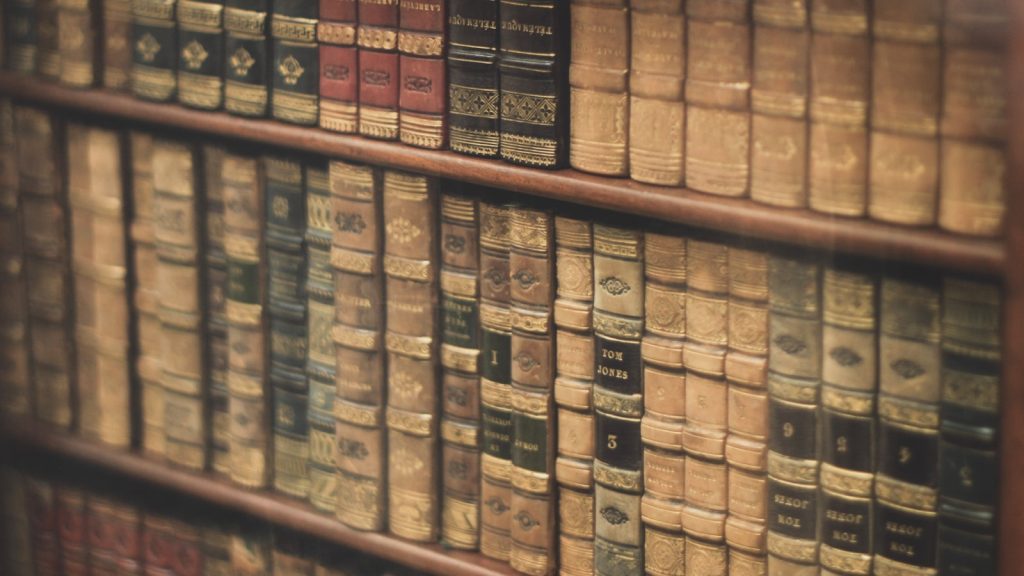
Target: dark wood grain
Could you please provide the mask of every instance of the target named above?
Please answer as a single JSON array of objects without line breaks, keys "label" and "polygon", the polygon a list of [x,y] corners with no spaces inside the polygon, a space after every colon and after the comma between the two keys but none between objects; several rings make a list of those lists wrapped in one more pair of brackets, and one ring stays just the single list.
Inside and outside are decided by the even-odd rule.
[{"label": "dark wood grain", "polygon": [[654,218],[747,237],[902,262],[911,262],[994,276],[1002,275],[1005,256],[1002,241],[967,238],[931,229],[913,229],[864,220],[835,217],[803,210],[777,208],[742,199],[722,198],[681,188],[656,187],[627,180],[594,176],[570,170],[548,171],[516,167],[497,161],[472,158],[449,152],[429,151],[402,145],[265,120],[244,119],[223,113],[202,112],[174,105],[143,102],[128,95],[101,90],[82,91],[62,87],[12,73],[0,73],[0,92],[26,101],[120,119],[238,139],[420,172],[426,174],[497,187],[537,196]]},{"label": "dark wood grain", "polygon": [[445,549],[439,545],[422,545],[377,533],[362,532],[350,529],[332,517],[316,511],[308,503],[270,493],[246,490],[213,476],[177,469],[134,453],[110,448],[31,424],[13,424],[8,422],[0,427],[0,442],[9,457],[25,451],[85,462],[103,469],[228,508],[381,558],[439,576],[511,576],[517,573],[507,565],[484,557],[479,554]]}]

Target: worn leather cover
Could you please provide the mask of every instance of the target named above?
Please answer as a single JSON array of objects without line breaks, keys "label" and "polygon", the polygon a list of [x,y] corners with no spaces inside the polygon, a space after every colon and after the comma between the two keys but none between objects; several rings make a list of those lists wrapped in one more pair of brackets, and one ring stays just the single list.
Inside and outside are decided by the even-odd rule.
[{"label": "worn leather cover", "polygon": [[80,489],[62,485],[54,489],[55,493],[57,524],[57,535],[60,543],[61,573],[68,576],[87,576],[90,572],[89,544],[86,520],[86,494]]},{"label": "worn leather cover", "polygon": [[498,35],[498,0],[449,0],[447,5],[448,19],[448,117],[448,145],[455,152],[484,157],[497,157],[499,140],[498,120],[499,108],[497,59]]},{"label": "worn leather cover", "polygon": [[315,125],[318,117],[319,61],[319,51],[316,44],[319,5],[317,0],[274,0],[272,27],[273,49],[272,75],[273,79],[272,114],[274,118],[296,124]]},{"label": "worn leather cover", "polygon": [[35,73],[45,79],[52,81],[59,81],[61,72],[61,55],[59,41],[58,19],[59,9],[58,0],[37,0],[34,2],[35,32],[36,58]]},{"label": "worn leather cover", "polygon": [[99,81],[100,49],[99,42],[100,6],[98,2],[87,0],[57,0],[56,29],[59,65],[59,79],[61,83],[69,86],[83,88],[92,86]]},{"label": "worn leather cover", "polygon": [[230,440],[228,436],[229,421],[227,379],[228,368],[227,315],[227,271],[224,222],[225,213],[223,167],[226,150],[218,145],[204,145],[202,149],[203,163],[203,187],[205,194],[202,212],[205,216],[205,293],[207,311],[205,320],[207,359],[206,373],[209,384],[208,389],[211,468],[218,473],[228,477],[230,469]]},{"label": "worn leather cover", "polygon": [[359,47],[358,56],[359,88],[359,133],[365,136],[388,140],[398,140],[399,130],[398,111],[400,86],[399,81],[398,31],[399,23],[399,0],[359,0],[357,41]]},{"label": "worn leather cover", "polygon": [[270,52],[268,37],[270,30],[270,0],[225,0],[224,21],[224,76],[225,80],[224,106],[228,112],[244,116],[265,116],[269,108]]},{"label": "worn leather cover", "polygon": [[32,561],[35,569],[34,574],[42,576],[55,576],[62,574],[56,495],[52,485],[49,481],[29,476],[26,481],[26,489],[29,520],[31,535],[31,547]]},{"label": "worn leather cover", "polygon": [[319,43],[319,94],[319,127],[334,131],[348,133],[356,132],[358,127],[358,97],[359,79],[357,37],[357,0],[320,0],[317,39]]},{"label": "worn leather cover", "polygon": [[223,102],[224,39],[223,34],[223,0],[201,2],[194,0],[180,0],[177,11],[178,33],[178,60],[177,64],[178,92],[177,98],[179,102],[192,107],[211,110],[220,108]]},{"label": "worn leather cover", "polygon": [[399,136],[402,142],[423,148],[438,149],[445,147],[447,98],[447,85],[445,57],[446,0],[403,0],[399,2],[400,19],[398,45],[400,56],[399,117]]},{"label": "worn leather cover", "polygon": [[178,60],[178,52],[175,19],[177,0],[146,0],[132,3],[133,21],[132,30],[133,65],[131,75],[132,92],[138,97],[156,101],[168,101],[174,98],[177,89],[176,72]]},{"label": "worn leather cover", "polygon": [[103,16],[102,21],[101,47],[102,69],[102,87],[119,90],[128,90],[130,86],[130,76],[133,60],[132,37],[132,17],[130,0],[107,0],[102,3]]},{"label": "worn leather cover", "polygon": [[4,22],[6,62],[7,67],[15,71],[28,74],[36,73],[37,47],[37,35],[36,0],[15,0],[5,4],[3,18]]}]

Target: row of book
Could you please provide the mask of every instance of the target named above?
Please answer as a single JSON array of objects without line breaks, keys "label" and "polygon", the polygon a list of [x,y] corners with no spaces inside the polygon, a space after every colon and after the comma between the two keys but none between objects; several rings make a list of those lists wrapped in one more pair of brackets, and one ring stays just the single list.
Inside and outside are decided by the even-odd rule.
[{"label": "row of book", "polygon": [[93,478],[82,483],[67,478],[68,468],[61,474],[7,467],[0,469],[0,501],[3,505],[0,517],[0,568],[6,576],[130,576],[134,575],[171,576],[414,576],[418,574],[337,546],[203,504],[151,490],[116,479],[105,478],[103,487]]},{"label": "row of book", "polygon": [[103,37],[104,85],[134,90],[139,96],[250,116],[269,114],[281,120],[476,155],[540,167],[560,167],[567,161],[579,170],[728,196],[747,196],[767,204],[915,226],[934,226],[969,235],[996,236],[1002,230],[1005,193],[1007,15],[1003,0],[676,0],[671,2],[575,0],[572,4],[547,0],[301,0],[138,0],[130,18],[126,0],[104,0],[102,28],[93,28],[88,9],[99,10],[99,1],[16,0],[9,3],[10,65],[56,77],[78,86],[99,80],[90,39]]},{"label": "row of book", "polygon": [[[720,235],[570,208],[543,206],[498,191],[337,160],[254,154],[231,144],[195,145],[179,137],[67,123],[16,105],[13,138],[17,167],[5,189],[4,242],[4,356],[14,369],[4,372],[7,407],[117,446],[135,446],[177,465],[224,474],[242,486],[280,491],[309,501],[351,527],[482,552],[526,574],[613,575],[818,574],[990,574],[993,567],[1001,305],[998,285],[930,270],[750,244]],[[129,406],[140,405],[142,426],[132,433]],[[130,162],[131,181],[121,181],[121,161]],[[57,175],[67,159],[67,191]],[[28,293],[27,308],[13,296]]]}]

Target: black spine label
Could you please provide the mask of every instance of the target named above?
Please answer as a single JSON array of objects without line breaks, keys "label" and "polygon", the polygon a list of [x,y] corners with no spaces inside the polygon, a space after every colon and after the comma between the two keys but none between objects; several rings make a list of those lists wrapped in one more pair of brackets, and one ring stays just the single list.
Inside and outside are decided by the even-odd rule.
[{"label": "black spine label", "polygon": [[513,429],[512,415],[510,411],[497,409],[483,404],[481,411],[482,412],[483,434],[484,439],[483,450],[485,454],[504,460],[511,460],[511,441]]},{"label": "black spine label", "polygon": [[978,449],[961,446],[947,442],[940,442],[939,471],[939,491],[942,498],[955,500],[988,506],[994,506],[997,489],[997,472],[996,456],[993,450]]},{"label": "black spine label", "polygon": [[514,440],[511,452],[511,458],[514,465],[520,468],[536,472],[547,472],[547,449],[548,423],[546,419],[533,417],[520,413],[514,413],[512,417],[514,428]]},{"label": "black spine label", "polygon": [[878,508],[878,522],[876,528],[876,552],[889,559],[920,567],[935,567],[937,521],[934,514],[925,513],[917,514],[880,504]]},{"label": "black spine label", "polygon": [[608,339],[599,335],[595,338],[596,384],[608,390],[624,394],[641,394],[641,350],[639,342],[631,342]]},{"label": "black spine label", "polygon": [[913,484],[932,487],[936,486],[938,446],[938,434],[930,431],[906,429],[883,422],[881,428],[881,436],[879,460],[881,472],[892,478]]},{"label": "black spine label", "polygon": [[474,349],[478,347],[478,306],[476,300],[471,298],[463,298],[452,296],[444,296],[442,301],[443,313],[443,338],[445,343],[461,347]]},{"label": "black spine label", "polygon": [[770,449],[775,452],[787,456],[800,459],[816,459],[817,412],[815,406],[798,405],[773,400],[770,404],[769,414],[770,422]]},{"label": "black spine label", "polygon": [[794,538],[809,540],[815,540],[817,534],[816,529],[817,507],[818,498],[817,488],[813,486],[805,487],[786,484],[769,479],[768,490],[769,494],[768,511],[768,528],[777,533]]},{"label": "black spine label", "polygon": [[642,458],[642,449],[639,419],[616,418],[599,412],[595,412],[596,446],[596,455],[597,459],[615,468],[626,470],[640,470]]},{"label": "black spine label", "polygon": [[874,459],[873,449],[875,445],[873,419],[834,412],[826,409],[823,416],[824,439],[823,450],[823,461],[845,469],[866,472],[872,471]]},{"label": "black spine label", "polygon": [[822,497],[822,504],[823,508],[821,516],[822,528],[822,541],[831,547],[855,553],[869,554],[871,550],[870,531],[873,524],[871,500],[867,498],[846,498],[823,492]]},{"label": "black spine label", "polygon": [[481,357],[481,374],[483,378],[494,382],[506,384],[511,383],[511,365],[510,361],[511,351],[511,334],[483,329],[482,334]]}]

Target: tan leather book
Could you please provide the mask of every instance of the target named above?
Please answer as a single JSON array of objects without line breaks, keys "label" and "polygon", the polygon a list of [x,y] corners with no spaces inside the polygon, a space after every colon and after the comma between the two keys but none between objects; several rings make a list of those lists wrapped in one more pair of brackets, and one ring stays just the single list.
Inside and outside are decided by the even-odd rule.
[{"label": "tan leather book", "polygon": [[203,519],[203,524],[200,528],[202,546],[204,574],[208,576],[229,576],[233,575],[232,564],[232,542],[235,519],[218,510],[206,515]]},{"label": "tan leather book", "polygon": [[811,0],[810,84],[809,175],[809,205],[814,211],[847,216],[864,216],[867,207],[868,151],[867,119],[871,87],[871,41],[868,35],[868,0]]},{"label": "tan leather book", "polygon": [[34,18],[32,30],[34,36],[36,51],[35,73],[45,79],[56,82],[60,80],[61,66],[61,55],[59,43],[58,15],[59,11],[58,0],[34,0]]},{"label": "tan leather book", "polygon": [[594,421],[592,410],[594,370],[594,342],[592,326],[593,300],[593,248],[592,225],[589,221],[563,216],[555,216],[556,255],[555,260],[557,286],[553,312],[556,328],[556,373],[554,393],[557,410],[557,457],[555,467],[558,485],[559,552],[559,571],[562,576],[593,576],[594,501],[593,496]]},{"label": "tan leather book", "polygon": [[114,131],[70,123],[67,132],[69,200],[71,206],[72,254],[74,277],[79,428],[84,437],[119,447],[129,447],[131,440],[131,370],[129,358],[129,304],[126,288],[127,233],[125,229],[121,135]]},{"label": "tan leather book", "polygon": [[155,237],[157,257],[157,272],[158,314],[161,326],[161,381],[164,391],[164,413],[165,455],[170,462],[192,469],[201,470],[207,466],[209,425],[206,410],[209,391],[204,371],[206,360],[204,313],[206,308],[202,269],[204,256],[201,250],[204,225],[200,211],[202,196],[197,184],[197,159],[194,147],[181,141],[154,138],[152,151]]},{"label": "tan leather book", "polygon": [[440,381],[438,366],[439,332],[438,287],[439,265],[438,254],[437,181],[427,177],[396,171],[385,171],[383,186],[384,250],[384,268],[387,294],[385,343],[388,361],[386,424],[388,429],[388,522],[391,533],[410,540],[431,542],[437,539],[439,531],[439,474],[437,456],[439,450],[438,433]]},{"label": "tan leather book", "polygon": [[750,0],[691,0],[686,4],[687,18],[687,61],[685,91],[686,113],[685,173],[687,188],[724,196],[746,196],[749,190],[750,170],[750,100],[751,68]]},{"label": "tan leather book", "polygon": [[99,29],[99,12],[101,8],[99,1],[89,0],[56,0],[57,8],[56,26],[57,44],[59,55],[59,81],[63,84],[74,87],[83,88],[94,86],[99,79],[100,48],[98,42],[100,38]]},{"label": "tan leather book", "polygon": [[230,440],[228,436],[230,417],[228,409],[229,397],[227,386],[228,358],[226,299],[227,287],[227,269],[224,242],[224,222],[225,206],[224,202],[223,163],[226,150],[218,145],[207,144],[202,147],[204,200],[202,212],[205,220],[204,250],[206,315],[205,321],[207,366],[205,375],[208,383],[210,450],[211,469],[227,477],[230,472]]},{"label": "tan leather book", "polygon": [[630,0],[630,31],[629,106],[629,175],[635,180],[660,185],[681,185],[683,181],[685,130],[684,82],[686,74],[686,22],[683,0]]},{"label": "tan leather book", "polygon": [[686,548],[682,520],[685,497],[685,455],[683,451],[683,432],[686,413],[686,377],[683,361],[683,349],[686,332],[686,238],[648,230],[644,239],[645,303],[645,330],[641,343],[644,389],[644,410],[640,431],[643,444],[643,469],[644,491],[641,502],[641,516],[644,526],[645,572],[653,576],[676,576],[684,573]]},{"label": "tan leather book", "polygon": [[569,158],[571,166],[582,171],[611,176],[625,176],[628,172],[628,158],[627,153],[630,116],[628,106],[628,77],[630,61],[629,14],[626,0],[599,1],[589,0],[574,0],[571,5],[571,60],[569,70],[570,94],[570,139]]},{"label": "tan leather book", "polygon": [[101,48],[102,68],[102,87],[118,90],[129,90],[130,73],[132,66],[133,51],[131,46],[132,30],[131,0],[103,0],[102,5],[102,44]]},{"label": "tan leather book", "polygon": [[231,551],[231,561],[233,573],[238,576],[262,576],[273,573],[273,550],[271,526],[260,523],[253,525],[241,522],[237,531],[232,534]]},{"label": "tan leather book", "polygon": [[336,421],[335,455],[338,471],[338,495],[336,512],[339,519],[352,528],[381,531],[386,525],[387,450],[384,412],[386,384],[384,343],[383,234],[380,169],[334,160],[330,164],[330,186],[335,219],[330,256],[335,285],[333,339],[335,346],[336,384],[334,410]]}]

